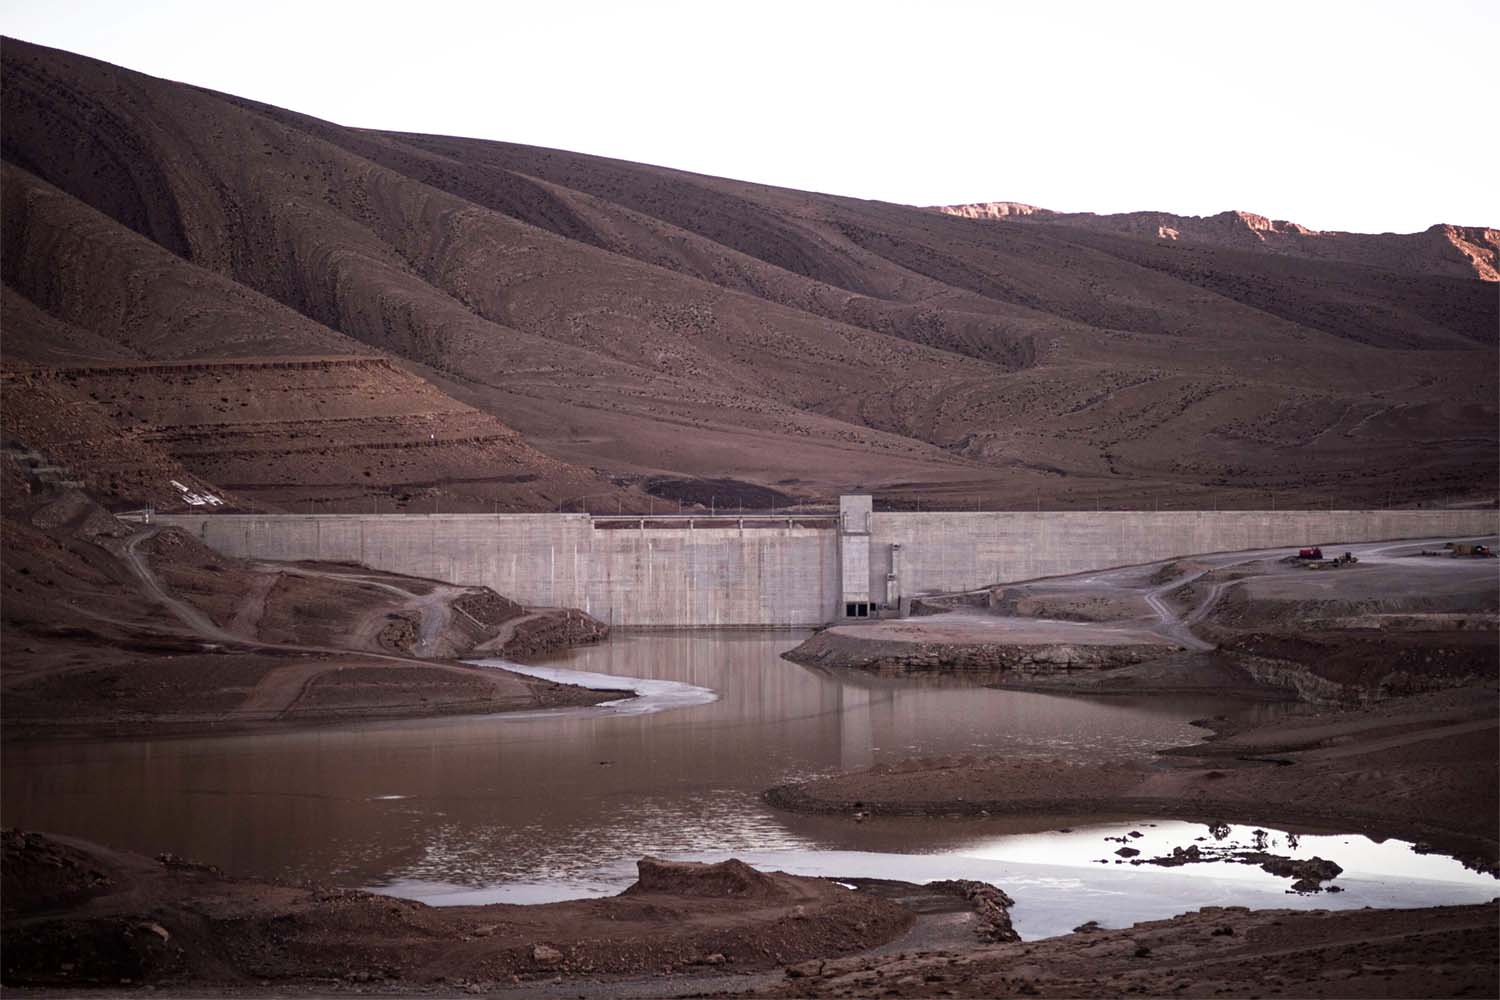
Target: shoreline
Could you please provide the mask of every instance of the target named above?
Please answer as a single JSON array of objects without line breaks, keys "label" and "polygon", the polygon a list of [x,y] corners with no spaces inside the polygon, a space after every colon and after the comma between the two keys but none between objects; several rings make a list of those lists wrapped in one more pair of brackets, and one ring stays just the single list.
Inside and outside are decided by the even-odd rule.
[{"label": "shoreline", "polygon": [[[1358,709],[1294,714],[1268,722],[1216,718],[1193,721],[1207,732],[1197,744],[1159,749],[1148,761],[1123,764],[1015,761],[989,754],[919,758],[765,789],[761,799],[774,808],[804,814],[928,817],[1043,814],[1073,816],[1114,813],[1205,822],[1260,823],[1281,828],[1303,826],[1405,841],[1451,856],[1476,870],[1500,876],[1500,824],[1496,820],[1496,740],[1500,730],[1490,689],[1451,691]],[[1423,761],[1438,743],[1446,759]]]},{"label": "shoreline", "polygon": [[99,721],[84,723],[33,724],[6,722],[0,746],[15,748],[37,745],[63,745],[73,743],[138,742],[210,738],[312,731],[372,723],[413,722],[512,715],[590,708],[607,702],[633,697],[631,692],[558,684],[557,688],[575,688],[577,696],[510,707],[485,707],[485,702],[473,705],[429,706],[392,706],[388,709],[361,708],[297,718],[238,719],[166,719],[144,720],[138,723]]},{"label": "shoreline", "polygon": [[344,989],[426,993],[483,983],[486,991],[566,979],[602,985],[619,976],[762,972],[793,962],[866,952],[900,937],[916,922],[914,909],[871,893],[852,891],[830,880],[758,871],[734,859],[706,865],[641,858],[636,882],[618,894],[592,899],[530,905],[498,904],[439,907],[358,890],[244,878],[167,854],[152,858],[70,837],[5,830],[5,988],[43,991],[162,986],[213,994],[283,989],[320,991],[335,983]]}]

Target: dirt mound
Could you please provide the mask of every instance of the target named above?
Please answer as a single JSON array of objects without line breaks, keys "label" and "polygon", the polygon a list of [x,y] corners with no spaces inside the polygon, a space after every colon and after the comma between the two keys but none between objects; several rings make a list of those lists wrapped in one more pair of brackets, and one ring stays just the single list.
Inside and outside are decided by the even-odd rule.
[{"label": "dirt mound", "polygon": [[70,906],[108,890],[114,883],[108,868],[87,852],[40,835],[7,828],[0,835],[0,901],[7,918]]},{"label": "dirt mound", "polygon": [[736,859],[716,863],[674,862],[648,857],[638,861],[638,881],[624,891],[624,895],[661,894],[691,897],[716,898],[764,899],[786,895],[773,878]]},{"label": "dirt mound", "polygon": [[926,883],[928,889],[962,898],[973,908],[979,919],[977,935],[981,940],[991,942],[1015,942],[1021,940],[1019,933],[1014,930],[1009,911],[1015,905],[1014,900],[1002,890],[990,884],[973,880],[942,880]]},{"label": "dirt mound", "polygon": [[504,642],[497,645],[493,642],[483,644],[483,649],[508,657],[533,657],[561,648],[601,641],[609,635],[610,626],[577,609],[543,609],[514,619],[510,622],[508,636],[503,632]]},{"label": "dirt mound", "polygon": [[85,540],[95,540],[103,538],[116,539],[129,535],[131,529],[103,509],[86,494],[78,490],[66,490],[53,494],[47,494],[28,516],[30,524],[44,532]]}]

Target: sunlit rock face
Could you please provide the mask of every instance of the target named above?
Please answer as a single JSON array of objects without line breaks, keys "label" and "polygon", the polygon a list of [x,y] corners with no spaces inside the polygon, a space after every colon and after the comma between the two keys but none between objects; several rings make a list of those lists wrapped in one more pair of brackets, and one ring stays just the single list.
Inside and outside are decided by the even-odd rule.
[{"label": "sunlit rock face", "polygon": [[1416,234],[1373,234],[1315,230],[1294,221],[1276,220],[1249,211],[1231,210],[1208,216],[1188,216],[1159,212],[1138,212],[1111,214],[1062,213],[1017,202],[999,201],[933,207],[933,212],[979,220],[1059,224],[1101,232],[1171,241],[1198,246],[1262,250],[1281,255],[1355,263],[1418,274],[1500,280],[1500,230],[1483,227],[1439,224]]}]

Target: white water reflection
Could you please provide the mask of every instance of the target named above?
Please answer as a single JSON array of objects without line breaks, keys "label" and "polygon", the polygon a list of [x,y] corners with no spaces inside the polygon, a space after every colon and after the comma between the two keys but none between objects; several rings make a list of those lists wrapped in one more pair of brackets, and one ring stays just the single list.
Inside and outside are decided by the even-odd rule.
[{"label": "white water reflection", "polygon": [[599,703],[591,707],[590,714],[634,716],[711,703],[718,700],[719,695],[711,689],[678,681],[647,678],[633,678],[560,667],[521,664],[498,657],[467,662],[482,666],[494,667],[536,678],[597,690],[629,692],[633,697]]},{"label": "white water reflection", "polygon": [[[1500,885],[1494,877],[1469,870],[1451,858],[1415,853],[1407,841],[1376,841],[1357,835],[1296,835],[1263,829],[1265,851],[1299,860],[1318,856],[1339,863],[1345,871],[1331,883],[1343,891],[1303,894],[1290,892],[1291,879],[1270,874],[1255,865],[1216,861],[1173,868],[1130,864],[1114,855],[1122,837],[1145,858],[1169,855],[1176,845],[1256,850],[1255,828],[1235,825],[1216,838],[1206,825],[1172,821],[1139,821],[1074,828],[1066,832],[979,837],[963,847],[926,854],[806,849],[740,851],[732,855],[758,868],[820,877],[864,877],[926,882],[941,879],[974,879],[999,885],[1017,901],[1011,918],[1026,941],[1066,933],[1090,919],[1106,927],[1124,927],[1139,921],[1162,919],[1206,906],[1308,909],[1349,909],[1365,907],[1414,907],[1487,902],[1495,898]],[[546,902],[616,894],[635,880],[635,865],[618,861],[577,879],[524,880],[482,888],[410,878],[376,887],[377,891],[440,906]],[[674,860],[719,861],[729,856],[721,851],[672,854]]]},{"label": "white water reflection", "polygon": [[[1144,859],[1170,856],[1174,847],[1198,846],[1202,850],[1262,851],[1298,860],[1320,857],[1337,862],[1345,871],[1334,882],[1339,885],[1352,878],[1383,880],[1393,884],[1405,880],[1444,882],[1477,886],[1493,894],[1500,888],[1500,879],[1470,870],[1454,859],[1440,854],[1416,853],[1409,842],[1394,840],[1377,841],[1360,835],[1291,833],[1242,825],[1225,825],[1215,832],[1200,823],[1165,820],[1080,827],[1069,831],[1011,835],[965,848],[959,854],[977,859],[1026,864],[1041,863],[1088,869],[1101,863],[1144,868]],[[1177,870],[1197,877],[1288,884],[1253,865],[1216,861],[1181,866]],[[1114,853],[1123,845],[1140,852],[1138,858],[1124,859]]]}]

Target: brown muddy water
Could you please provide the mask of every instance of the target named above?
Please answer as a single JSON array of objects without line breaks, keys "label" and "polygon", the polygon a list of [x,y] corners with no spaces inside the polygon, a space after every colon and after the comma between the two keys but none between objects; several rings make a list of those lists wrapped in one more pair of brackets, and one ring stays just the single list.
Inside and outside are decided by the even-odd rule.
[{"label": "brown muddy water", "polygon": [[[714,859],[734,855],[761,866],[815,874],[907,878],[977,877],[1001,885],[1018,900],[1017,926],[1027,938],[1061,932],[1088,918],[1121,924],[1212,904],[1298,905],[1274,877],[1099,867],[1103,837],[1141,824],[1141,817],[1002,820],[886,820],[868,823],[776,813],[757,794],[772,784],[916,755],[999,751],[1034,757],[1122,758],[1201,739],[1191,719],[1250,708],[1203,697],[1084,698],[924,684],[813,670],[779,658],[805,635],[784,631],[638,633],[541,661],[543,670],[583,671],[585,684],[635,677],[645,695],[610,707],[527,714],[359,724],[240,736],[7,747],[3,763],[3,824],[68,834],[150,854],[169,851],[243,875],[368,887],[433,902],[536,901],[616,892],[633,879],[633,863],[643,855]],[[1496,882],[1467,873],[1449,859],[1414,856],[1406,845],[1343,837],[1318,847],[1364,858],[1368,885],[1351,864],[1346,892],[1316,905],[1420,905],[1493,897]],[[1190,843],[1203,828],[1162,822],[1152,835]]]}]

